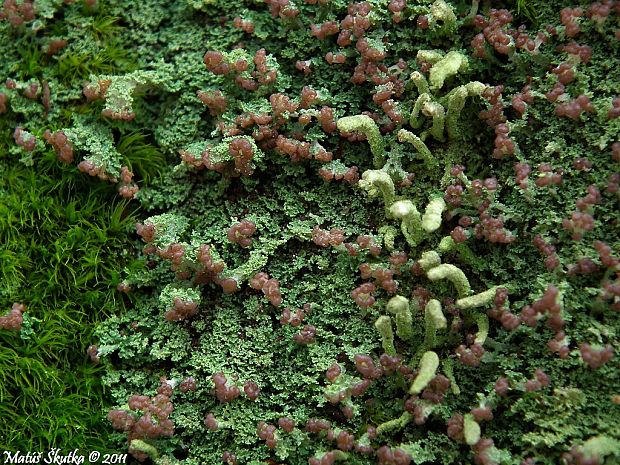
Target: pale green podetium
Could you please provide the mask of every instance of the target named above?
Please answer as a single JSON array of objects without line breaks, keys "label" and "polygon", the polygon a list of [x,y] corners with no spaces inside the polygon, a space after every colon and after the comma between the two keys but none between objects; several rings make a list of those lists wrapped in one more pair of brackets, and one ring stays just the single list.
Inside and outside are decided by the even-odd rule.
[{"label": "pale green podetium", "polygon": [[386,208],[393,203],[395,192],[395,187],[392,179],[387,172],[380,170],[367,170],[362,174],[362,178],[358,183],[359,187],[366,191],[369,196],[372,197],[382,196]]},{"label": "pale green podetium", "polygon": [[429,251],[422,253],[421,257],[418,261],[418,263],[425,272],[427,272],[431,269],[441,264],[441,259],[439,255],[436,251]]},{"label": "pale green podetium", "polygon": [[410,340],[413,338],[412,325],[412,316],[408,299],[402,296],[398,295],[391,298],[387,303],[386,308],[389,313],[393,314],[396,322],[397,334],[402,340]]},{"label": "pale green podetium", "polygon": [[481,430],[479,424],[475,420],[472,414],[470,412],[464,416],[464,426],[463,433],[466,443],[471,446],[475,445],[480,439],[481,435]]},{"label": "pale green podetium", "polygon": [[456,302],[456,306],[461,310],[468,309],[485,306],[491,303],[494,298],[496,293],[497,287],[493,287],[481,293],[459,299]]},{"label": "pale green podetium", "polygon": [[144,453],[148,455],[150,459],[154,461],[159,458],[159,454],[156,448],[150,444],[149,444],[142,440],[138,439],[133,439],[130,444],[130,450]]},{"label": "pale green podetium", "polygon": [[394,336],[390,317],[386,315],[381,315],[375,322],[375,327],[380,334],[382,338],[382,347],[385,352],[386,353],[391,356],[396,356],[396,350],[394,346]]},{"label": "pale green podetium", "polygon": [[439,357],[434,351],[426,351],[423,355],[420,361],[419,368],[419,372],[412,384],[409,390],[409,394],[416,395],[423,391],[430,381],[434,378],[439,365]]},{"label": "pale green podetium", "polygon": [[384,141],[377,125],[372,118],[366,115],[357,115],[340,118],[337,122],[337,128],[342,132],[352,133],[353,132],[362,132],[366,137],[370,146],[371,153],[373,154],[373,165],[378,169],[384,165],[385,161],[385,150]]},{"label": "pale green podetium", "polygon": [[468,279],[462,270],[454,265],[450,264],[441,264],[427,271],[427,276],[431,281],[435,281],[443,279],[446,279],[453,283],[457,291],[458,297],[466,297],[470,292],[471,288]]},{"label": "pale green podetium", "polygon": [[442,88],[446,79],[464,71],[468,70],[468,61],[466,56],[456,51],[450,51],[440,60],[435,63],[431,68],[429,72],[429,82],[432,90],[438,90]]},{"label": "pale green podetium", "polygon": [[400,143],[406,142],[412,145],[424,162],[426,168],[432,169],[438,166],[438,162],[432,154],[422,139],[421,139],[410,131],[404,129],[400,129],[398,133],[398,139]]},{"label": "pale green podetium", "polygon": [[396,219],[401,219],[401,230],[410,247],[415,247],[422,241],[423,237],[422,220],[419,212],[413,203],[409,200],[403,200],[393,203],[389,210],[390,214]]},{"label": "pale green podetium", "polygon": [[456,29],[457,23],[457,18],[451,5],[443,0],[437,0],[430,6],[430,19],[429,24],[432,30],[436,32],[441,32],[444,34],[452,33]]},{"label": "pale green podetium", "polygon": [[441,226],[442,218],[442,214],[446,208],[446,203],[442,197],[435,197],[430,201],[425,210],[421,225],[424,230],[428,233],[434,232]]},{"label": "pale green podetium", "polygon": [[441,303],[435,299],[431,299],[427,304],[425,308],[425,334],[424,347],[429,348],[433,348],[438,345],[437,336],[437,332],[438,330],[447,328],[447,320],[441,309]]}]

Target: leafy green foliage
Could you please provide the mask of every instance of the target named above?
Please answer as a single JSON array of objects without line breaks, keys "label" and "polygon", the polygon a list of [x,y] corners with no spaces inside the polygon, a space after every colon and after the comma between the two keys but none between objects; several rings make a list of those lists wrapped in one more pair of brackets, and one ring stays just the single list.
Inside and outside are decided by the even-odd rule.
[{"label": "leafy green foliage", "polygon": [[123,162],[131,171],[138,175],[143,181],[147,182],[165,165],[166,161],[165,157],[158,147],[149,142],[149,138],[142,132],[136,130],[122,134],[116,146],[116,150],[121,154]]}]

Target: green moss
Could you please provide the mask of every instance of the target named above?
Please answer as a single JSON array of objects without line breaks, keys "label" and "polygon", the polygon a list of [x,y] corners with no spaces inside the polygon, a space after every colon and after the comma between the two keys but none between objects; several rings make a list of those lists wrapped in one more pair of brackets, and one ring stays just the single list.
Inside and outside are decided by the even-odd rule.
[{"label": "green moss", "polygon": [[134,220],[127,202],[116,202],[106,186],[94,186],[80,173],[47,164],[45,160],[39,160],[31,167],[25,167],[5,158],[0,161],[2,168],[0,190],[4,192],[0,206],[7,214],[0,217],[1,267],[3,284],[0,296],[1,306],[8,309],[13,302],[23,302],[27,307],[26,317],[29,321],[29,336],[24,326],[21,339],[13,332],[1,330],[0,373],[2,380],[0,392],[3,407],[1,411],[0,444],[5,450],[41,450],[55,446],[69,449],[87,447],[103,449],[108,448],[107,435],[101,433],[105,408],[104,393],[100,378],[103,370],[86,360],[86,347],[92,344],[93,323],[117,311],[124,305],[114,288],[120,277],[124,240]]}]

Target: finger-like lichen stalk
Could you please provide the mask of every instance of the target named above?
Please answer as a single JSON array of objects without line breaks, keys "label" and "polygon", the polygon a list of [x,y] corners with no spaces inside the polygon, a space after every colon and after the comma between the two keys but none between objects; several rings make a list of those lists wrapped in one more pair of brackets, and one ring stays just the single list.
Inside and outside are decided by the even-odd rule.
[{"label": "finger-like lichen stalk", "polygon": [[412,420],[413,416],[409,412],[405,411],[400,417],[390,420],[378,425],[376,429],[377,434],[380,435],[386,432],[388,432],[402,429]]},{"label": "finger-like lichen stalk", "polygon": [[452,393],[456,395],[460,395],[460,389],[457,383],[456,384],[456,379],[453,372],[453,362],[449,357],[443,360],[442,366],[444,374],[450,381],[450,388]]},{"label": "finger-like lichen stalk", "polygon": [[470,10],[467,16],[463,19],[464,23],[468,24],[472,24],[471,23],[478,12],[478,11],[480,0],[472,0],[472,4],[470,8]]},{"label": "finger-like lichen stalk", "polygon": [[429,132],[436,140],[440,141],[444,141],[445,111],[444,106],[437,102],[431,101],[424,104],[421,109],[423,114],[427,116],[432,118],[432,125]]},{"label": "finger-like lichen stalk", "polygon": [[459,296],[462,297],[469,295],[471,288],[468,279],[462,270],[454,265],[450,264],[442,264],[427,270],[427,277],[432,281],[436,281],[442,279],[448,279],[455,287]]},{"label": "finger-like lichen stalk", "polygon": [[438,245],[437,249],[443,254],[451,251],[454,250],[457,244],[454,241],[451,236],[447,236],[443,237]]},{"label": "finger-like lichen stalk", "polygon": [[423,93],[425,94],[420,94],[415,103],[410,116],[409,123],[412,128],[417,129],[421,127],[422,121],[419,117],[420,113],[425,105],[432,102],[432,96],[428,93]]},{"label": "finger-like lichen stalk", "polygon": [[130,443],[129,449],[132,451],[140,452],[148,455],[150,459],[154,461],[159,458],[159,454],[156,448],[142,440],[138,439],[133,439]]},{"label": "finger-like lichen stalk", "polygon": [[382,170],[367,170],[362,174],[362,178],[358,183],[359,186],[367,192],[370,197],[375,197],[380,194],[383,198],[386,208],[392,204],[394,200],[395,192],[394,182],[393,181],[389,174]]},{"label": "finger-like lichen stalk", "polygon": [[438,345],[437,336],[437,330],[447,328],[447,321],[442,311],[440,302],[435,299],[431,299],[427,304],[425,308],[425,333],[424,348],[433,348]]},{"label": "finger-like lichen stalk", "polygon": [[385,150],[383,137],[381,135],[378,127],[372,118],[366,115],[357,115],[340,118],[337,122],[338,129],[342,132],[353,132],[357,131],[363,133],[366,137],[370,146],[371,152],[373,155],[373,165],[378,169],[384,165],[385,161]]},{"label": "finger-like lichen stalk", "polygon": [[418,263],[424,271],[428,272],[431,269],[441,264],[441,259],[438,253],[434,251],[429,251],[422,253],[421,257],[418,261]]},{"label": "finger-like lichen stalk", "polygon": [[442,88],[446,79],[459,73],[467,70],[468,66],[468,61],[466,56],[456,51],[451,51],[432,66],[429,72],[429,82],[432,90],[438,90]]},{"label": "finger-like lichen stalk", "polygon": [[437,247],[438,251],[442,254],[453,251],[457,252],[462,262],[472,266],[478,259],[471,249],[464,243],[455,243],[451,236],[444,236],[441,240]]},{"label": "finger-like lichen stalk", "polygon": [[416,57],[416,61],[428,63],[433,65],[438,62],[445,57],[445,52],[441,50],[418,50]]},{"label": "finger-like lichen stalk", "polygon": [[387,311],[393,314],[395,318],[397,330],[397,335],[404,340],[410,340],[413,338],[412,325],[412,316],[409,304],[409,300],[402,296],[398,295],[391,298],[386,307]]},{"label": "finger-like lichen stalk", "polygon": [[416,395],[423,391],[428,384],[435,376],[437,369],[439,366],[439,357],[434,351],[428,351],[423,354],[419,364],[419,371],[409,390],[409,394]]},{"label": "finger-like lichen stalk", "polygon": [[453,92],[448,100],[446,122],[446,129],[449,138],[454,138],[458,136],[457,125],[457,121],[464,106],[467,95],[466,89],[462,86],[460,86]]},{"label": "finger-like lichen stalk", "polygon": [[396,355],[396,350],[394,346],[394,338],[391,321],[390,317],[386,315],[381,315],[375,322],[375,327],[381,335],[382,339],[382,345],[383,349],[387,354],[392,356]]},{"label": "finger-like lichen stalk", "polygon": [[[471,318],[471,314],[469,310],[474,308],[486,306],[492,302],[496,293],[497,285],[481,293],[471,296],[459,299],[456,301],[456,305],[459,309],[463,310],[468,318]],[[472,318],[475,320],[478,327],[478,331],[476,334],[475,343],[483,345],[487,337],[489,329],[489,321],[486,313],[478,313]]]},{"label": "finger-like lichen stalk", "polygon": [[445,34],[451,33],[456,29],[457,19],[452,6],[443,0],[437,0],[430,6],[430,18],[429,25],[434,32],[441,32]]},{"label": "finger-like lichen stalk", "polygon": [[429,169],[432,169],[438,166],[438,162],[432,154],[424,142],[420,138],[409,131],[404,129],[400,129],[398,133],[398,138],[399,142],[407,142],[414,146],[420,156],[424,161],[425,166]]},{"label": "finger-like lichen stalk", "polygon": [[378,196],[379,192],[381,194],[386,205],[390,205],[393,201],[395,193],[395,189],[393,181],[387,172],[380,170],[367,170],[362,174],[362,178],[359,183],[360,187],[366,190],[371,197]]},{"label": "finger-like lichen stalk", "polygon": [[411,247],[415,247],[423,240],[423,230],[421,224],[422,222],[420,213],[412,202],[408,200],[403,200],[393,203],[389,210],[390,214],[396,219],[401,219],[401,229],[408,243]]},{"label": "finger-like lichen stalk", "polygon": [[441,226],[442,216],[443,211],[446,209],[446,203],[442,197],[435,197],[430,201],[425,210],[424,215],[422,219],[422,227],[425,231],[429,233],[437,230]]},{"label": "finger-like lichen stalk", "polygon": [[478,330],[475,337],[475,344],[483,345],[488,335],[489,329],[489,321],[488,317],[485,313],[481,313],[476,315],[475,320],[478,327]]},{"label": "finger-like lichen stalk", "polygon": [[468,413],[469,414],[464,415],[464,423],[463,434],[466,444],[472,446],[476,444],[480,440],[481,432],[479,424],[475,420],[472,414]]},{"label": "finger-like lichen stalk", "polygon": [[383,238],[383,243],[388,251],[393,251],[395,248],[395,241],[397,233],[397,229],[391,225],[385,225],[379,228],[379,234],[381,234]]},{"label": "finger-like lichen stalk", "polygon": [[449,138],[455,138],[459,135],[457,126],[457,122],[463,109],[468,96],[480,96],[487,86],[479,82],[475,81],[462,86],[459,86],[448,94],[441,102],[447,106],[446,125],[447,133]]},{"label": "finger-like lichen stalk", "polygon": [[414,71],[410,76],[410,80],[414,83],[420,95],[425,94],[429,94],[429,89],[428,82],[423,74],[418,71]]},{"label": "finger-like lichen stalk", "polygon": [[456,300],[456,306],[460,309],[464,310],[478,307],[485,306],[491,303],[496,293],[497,286],[491,288],[486,291],[467,297]]}]

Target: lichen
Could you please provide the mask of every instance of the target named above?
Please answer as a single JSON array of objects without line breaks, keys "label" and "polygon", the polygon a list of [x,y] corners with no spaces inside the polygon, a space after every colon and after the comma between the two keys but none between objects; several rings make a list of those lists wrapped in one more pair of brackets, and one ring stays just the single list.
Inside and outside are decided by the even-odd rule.
[{"label": "lichen", "polygon": [[[608,5],[574,2],[583,10],[563,10],[564,2],[508,2],[506,9],[483,2],[431,1],[403,2],[197,1],[172,2],[115,0],[107,2],[43,2],[36,19],[6,3],[0,26],[3,35],[0,96],[1,148],[20,158],[24,155],[11,138],[18,126],[41,141],[46,130],[65,134],[82,169],[118,181],[127,165],[159,164],[161,175],[141,184],[133,204],[141,209],[140,236],[128,236],[127,253],[136,259],[121,280],[133,306],[103,323],[97,333],[100,356],[108,372],[104,380],[116,406],[124,406],[131,395],[153,396],[162,376],[173,382],[173,437],[131,437],[137,457],[155,447],[159,463],[311,463],[392,464],[401,453],[416,463],[560,463],[564,453],[574,453],[617,441],[618,349],[618,139],[618,12]],[[158,150],[137,154],[122,142],[136,131]],[[233,226],[245,221],[254,225],[251,241],[240,245]],[[39,145],[26,162],[54,161],[53,149]],[[185,318],[165,316],[173,305],[191,307]],[[127,447],[127,430],[114,436],[116,448]],[[68,41],[52,55],[46,52],[56,38]],[[192,377],[197,390],[180,389],[182,381]],[[574,416],[573,427],[561,428],[568,411]],[[218,388],[231,391],[230,397],[213,395]],[[220,426],[203,423],[210,413]]]}]

